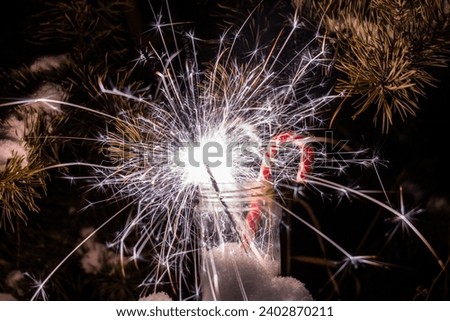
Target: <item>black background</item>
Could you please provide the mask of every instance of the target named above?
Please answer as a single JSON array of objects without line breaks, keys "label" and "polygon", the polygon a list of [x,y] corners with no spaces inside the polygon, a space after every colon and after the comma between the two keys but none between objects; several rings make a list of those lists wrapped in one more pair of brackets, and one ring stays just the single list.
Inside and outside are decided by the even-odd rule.
[{"label": "black background", "polygon": [[[380,261],[393,264],[385,268],[362,265],[347,270],[338,276],[339,292],[334,288],[324,265],[307,263],[299,257],[323,257],[317,242],[317,237],[298,222],[291,222],[292,238],[288,246],[291,260],[285,271],[304,282],[315,299],[350,300],[408,300],[419,299],[450,300],[448,271],[441,272],[437,262],[413,233],[398,233],[388,242],[388,236],[394,225],[389,219],[390,215],[375,206],[359,200],[343,200],[338,204],[332,200],[324,200],[314,192],[306,193],[305,199],[319,219],[325,232],[351,252],[378,255]],[[386,190],[391,191],[390,196],[393,207],[400,208],[398,188],[402,187],[406,210],[419,207],[424,209],[415,223],[436,250],[445,264],[449,256],[450,238],[450,167],[448,155],[450,121],[449,114],[450,73],[448,67],[430,71],[438,80],[435,87],[426,88],[427,97],[421,98],[417,117],[410,117],[404,122],[398,120],[386,135],[374,127],[370,113],[351,121],[352,107],[344,108],[337,118],[333,127],[338,136],[356,146],[363,145],[379,150],[380,157],[387,161],[387,166],[379,169]],[[49,184],[48,194],[40,202],[42,213],[31,216],[28,224],[14,233],[8,230],[0,230],[0,273],[6,273],[15,267],[45,274],[76,243],[80,226],[98,226],[109,213],[108,209],[99,209],[87,213],[66,215],[68,207],[79,208],[79,189],[62,180],[54,179]],[[36,22],[30,17],[46,7],[43,1],[19,0],[11,2],[0,11],[0,67],[6,72],[32,62],[37,57],[46,54],[60,53],[63,48],[29,43],[29,25]],[[52,299],[133,299],[139,294],[135,287],[145,271],[135,271],[125,280],[119,280],[113,275],[87,275],[82,272],[75,258],[68,261],[49,289]],[[172,14],[181,20],[193,21],[199,34],[208,39],[219,34],[218,18],[208,14],[214,5],[207,1],[178,1],[171,5]],[[136,46],[140,30],[145,30],[149,16],[145,1],[141,2],[138,10],[123,19],[129,31],[129,47]],[[356,171],[355,183],[370,188],[380,188],[375,174]],[[114,225],[104,232],[105,240],[114,232]],[[0,289],[8,290],[3,281],[6,275],[0,275]],[[292,206],[302,212],[301,204],[294,201]],[[330,258],[336,253],[327,253]],[[1,92],[6,95],[4,87]]]}]

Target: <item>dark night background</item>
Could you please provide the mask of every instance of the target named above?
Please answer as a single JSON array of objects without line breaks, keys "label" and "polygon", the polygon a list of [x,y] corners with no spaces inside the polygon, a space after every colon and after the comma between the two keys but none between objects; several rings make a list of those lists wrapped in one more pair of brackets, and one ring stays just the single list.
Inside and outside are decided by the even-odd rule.
[{"label": "dark night background", "polygon": [[[378,260],[390,264],[385,268],[362,266],[350,269],[338,277],[339,291],[334,288],[324,262],[312,261],[307,258],[334,257],[332,249],[324,256],[317,241],[317,237],[298,222],[292,221],[292,237],[285,247],[285,272],[301,280],[317,300],[449,300],[449,271],[441,271],[436,261],[414,234],[397,232],[391,239],[389,235],[395,226],[386,212],[364,201],[343,199],[339,204],[334,200],[323,200],[316,192],[306,193],[305,199],[320,222],[323,231],[351,252],[378,255]],[[430,70],[437,80],[436,87],[426,87],[426,96],[420,99],[420,109],[415,117],[409,117],[403,122],[397,119],[388,133],[381,133],[380,128],[374,128],[370,112],[352,121],[352,107],[344,108],[335,121],[333,127],[336,137],[349,141],[350,146],[366,146],[378,150],[381,158],[387,161],[386,166],[379,168],[380,175],[394,207],[400,207],[398,190],[402,187],[406,211],[417,207],[425,210],[413,221],[435,249],[443,262],[447,265],[450,252],[450,168],[447,155],[449,143],[450,120],[449,115],[450,71],[449,67]],[[47,195],[38,201],[42,213],[30,214],[27,226],[19,222],[15,233],[8,229],[0,229],[0,293],[11,291],[3,280],[11,270],[32,271],[35,277],[44,277],[73,247],[79,240],[80,227],[100,225],[116,206],[96,208],[77,214],[84,204],[83,188],[53,177],[48,183]],[[65,52],[70,42],[43,46],[33,40],[32,32],[41,27],[34,15],[47,7],[44,1],[16,0],[0,11],[0,66],[5,80],[12,70],[21,68],[40,56]],[[136,299],[140,292],[136,288],[145,274],[145,268],[131,269],[125,278],[116,273],[85,274],[79,266],[78,260],[75,254],[55,276],[48,290],[51,299],[85,300]],[[174,1],[170,8],[176,20],[193,21],[200,37],[213,38],[220,33],[219,17],[209,14],[216,6],[209,1]],[[135,1],[140,9],[122,16],[128,52],[122,59],[131,61],[136,53],[134,48],[139,45],[139,34],[146,29],[149,17],[145,1]],[[374,172],[354,170],[354,184],[369,189],[380,189]],[[115,221],[104,229],[98,239],[107,241],[121,225],[121,221]],[[28,279],[20,286],[26,290],[15,294],[19,299],[28,299],[32,291]],[[11,83],[2,82],[0,94],[5,97],[11,97]],[[294,200],[291,206],[301,212],[303,206]],[[81,147],[74,143],[74,150]]]}]

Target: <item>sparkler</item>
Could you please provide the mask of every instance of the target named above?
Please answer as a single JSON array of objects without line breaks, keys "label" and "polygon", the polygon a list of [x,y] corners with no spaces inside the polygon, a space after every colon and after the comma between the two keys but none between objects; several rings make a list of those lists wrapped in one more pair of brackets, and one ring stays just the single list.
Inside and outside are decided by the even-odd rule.
[{"label": "sparkler", "polygon": [[[298,190],[305,186],[318,190],[326,188],[357,196],[373,202],[388,210],[413,230],[443,267],[436,252],[406,216],[365,193],[338,184],[323,177],[328,173],[339,174],[352,165],[376,166],[377,158],[362,158],[363,151],[341,152],[338,158],[330,158],[324,138],[315,134],[323,132],[324,121],[320,117],[328,103],[338,97],[329,93],[320,75],[322,70],[331,67],[325,39],[315,34],[300,47],[297,40],[305,36],[300,15],[294,10],[276,37],[264,43],[252,38],[254,47],[242,56],[244,31],[258,12],[257,7],[237,30],[227,29],[219,39],[215,58],[205,66],[196,60],[198,41],[193,32],[184,33],[180,42],[177,29],[178,23],[171,19],[169,6],[166,2],[169,17],[166,23],[162,15],[152,9],[156,20],[151,30],[158,36],[161,46],[157,48],[150,42],[146,56],[156,67],[157,84],[138,93],[121,88],[110,88],[100,79],[98,83],[101,94],[115,97],[117,114],[110,114],[79,105],[42,98],[20,102],[24,104],[38,101],[49,105],[60,104],[68,108],[81,109],[105,120],[106,130],[96,139],[104,158],[101,164],[73,163],[93,168],[94,188],[113,192],[103,202],[127,202],[127,206],[110,219],[129,211],[125,227],[109,245],[120,253],[122,265],[151,256],[156,262],[142,283],[143,296],[169,288],[172,296],[180,300],[200,299],[203,293],[210,292],[213,299],[220,299],[220,282],[214,281],[217,277],[214,250],[228,251],[230,244],[237,244],[245,254],[264,267],[269,259],[279,272],[279,225],[283,212],[296,218],[344,255],[333,278],[349,265],[365,264],[383,266],[371,256],[354,256],[316,227],[290,210],[282,201],[282,188]],[[52,272],[39,286],[33,299],[42,294]],[[246,299],[245,287],[236,289]],[[131,244],[129,240],[137,233],[137,240]],[[236,267],[233,271],[239,276],[240,270]]]},{"label": "sparkler", "polygon": [[[109,170],[100,169],[98,177],[106,177],[99,184],[118,186],[118,190],[125,195],[139,195],[136,201],[138,212],[121,234],[116,245],[125,253],[124,242],[136,225],[145,226],[146,231],[133,249],[133,257],[139,257],[143,248],[149,244],[150,236],[163,235],[158,243],[153,243],[160,264],[145,282],[155,293],[164,278],[174,285],[182,285],[189,252],[193,249],[201,254],[200,262],[207,261],[208,251],[228,243],[240,243],[247,253],[262,259],[267,255],[276,260],[279,248],[276,230],[281,214],[269,207],[271,197],[260,181],[260,166],[266,153],[265,149],[273,136],[284,130],[309,128],[319,112],[333,96],[324,96],[308,99],[301,105],[297,96],[304,97],[302,90],[313,90],[308,83],[312,72],[325,65],[325,48],[323,44],[316,48],[315,39],[285,62],[284,51],[300,31],[299,17],[294,14],[288,31],[282,32],[267,47],[267,51],[256,47],[254,55],[242,62],[235,57],[243,26],[234,35],[224,34],[219,43],[216,59],[206,70],[200,70],[196,61],[182,61],[181,55],[170,52],[164,38],[164,23],[158,21],[154,28],[161,36],[163,52],[153,48],[153,53],[162,69],[157,74],[159,78],[159,92],[152,101],[117,90],[101,87],[104,93],[119,95],[146,105],[147,115],[141,117],[136,128],[149,135],[151,139],[140,138],[135,141],[105,137],[105,146],[111,146],[111,142],[124,145],[119,150],[128,149],[136,143],[149,155],[148,164],[138,171],[135,158],[124,157],[124,163]],[[279,174],[272,177],[273,183],[291,180],[296,154],[292,150],[285,163],[278,163]],[[258,233],[250,239],[246,222],[253,222],[252,213],[246,215],[255,199],[261,204]],[[189,32],[191,48],[183,49],[195,54],[195,36]],[[130,119],[122,119],[127,129],[130,125]],[[174,73],[180,66],[185,70],[180,74]],[[125,184],[116,178],[118,174],[126,180]],[[174,24],[169,22],[169,31],[174,32]],[[195,284],[194,294],[199,292],[199,285]],[[142,155],[140,147],[135,155]],[[215,272],[211,270],[204,272],[209,275]],[[176,52],[181,50],[175,42]],[[203,263],[200,269],[208,269]],[[115,154],[111,159],[119,159]],[[303,169],[301,175],[307,175]]]}]

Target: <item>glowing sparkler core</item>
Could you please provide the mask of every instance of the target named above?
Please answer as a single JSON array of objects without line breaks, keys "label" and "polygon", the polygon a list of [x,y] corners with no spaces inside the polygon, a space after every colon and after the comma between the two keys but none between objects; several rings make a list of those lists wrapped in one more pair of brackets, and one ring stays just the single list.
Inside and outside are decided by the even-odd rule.
[{"label": "glowing sparkler core", "polygon": [[198,186],[211,184],[210,172],[218,184],[232,184],[236,182],[234,177],[233,156],[238,156],[233,154],[230,148],[231,145],[227,142],[224,136],[221,132],[215,132],[212,134],[204,137],[198,142],[192,142],[183,146],[179,152],[179,160],[175,154],[175,165],[181,166],[183,170],[183,180],[184,184],[193,184]]}]

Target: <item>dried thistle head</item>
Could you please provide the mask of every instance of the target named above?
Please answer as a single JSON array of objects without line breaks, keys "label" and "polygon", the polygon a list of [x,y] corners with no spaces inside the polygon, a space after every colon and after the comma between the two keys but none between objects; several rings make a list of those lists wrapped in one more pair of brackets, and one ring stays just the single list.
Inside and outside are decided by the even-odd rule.
[{"label": "dried thistle head", "polygon": [[[326,0],[315,3],[323,15],[324,27],[336,46],[336,58],[335,67],[340,73],[335,89],[348,97],[356,97],[354,104],[356,110],[354,117],[374,108],[374,121],[376,125],[381,121],[382,131],[387,133],[396,115],[402,120],[411,115],[415,115],[418,108],[419,98],[426,95],[425,89],[436,81],[430,73],[429,67],[445,67],[450,58],[449,7],[449,0],[430,1],[382,0],[371,0],[355,2],[336,2]],[[335,111],[335,116],[340,111],[340,107]]]}]

